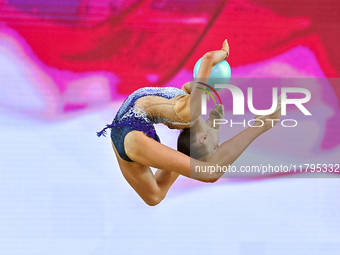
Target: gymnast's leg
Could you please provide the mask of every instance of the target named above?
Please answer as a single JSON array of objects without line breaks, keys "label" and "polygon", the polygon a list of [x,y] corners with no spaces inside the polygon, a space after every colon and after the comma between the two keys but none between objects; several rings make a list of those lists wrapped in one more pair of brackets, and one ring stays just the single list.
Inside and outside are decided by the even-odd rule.
[{"label": "gymnast's leg", "polygon": [[[139,195],[143,199],[145,203],[151,206],[157,205],[159,203],[164,199],[168,191],[179,175],[179,174],[173,171],[169,171],[158,169],[154,175],[152,171],[149,166],[143,165],[137,162],[128,162],[122,159],[118,158],[119,165],[122,173],[125,178],[130,185]],[[113,143],[111,143],[116,153],[117,157],[119,156],[115,147]],[[152,140],[154,139],[148,138]]]},{"label": "gymnast's leg", "polygon": [[[119,163],[125,177],[130,184],[148,205],[157,205],[165,196],[171,186],[180,174],[190,178],[190,170],[194,171],[195,165],[208,166],[216,163],[222,166],[230,166],[257,137],[269,130],[272,126],[266,124],[258,127],[250,127],[224,143],[219,147],[214,155],[208,162],[204,162],[193,159],[186,155],[162,144],[148,137],[142,131],[133,131],[127,134],[124,140],[124,146],[126,153],[134,162],[129,162]],[[223,174],[223,172],[216,172],[213,174],[208,172],[201,173],[199,178],[194,179],[205,182],[216,182]],[[158,170],[155,176],[148,165],[163,170]],[[272,119],[279,119],[280,115],[276,113],[269,117]]]}]

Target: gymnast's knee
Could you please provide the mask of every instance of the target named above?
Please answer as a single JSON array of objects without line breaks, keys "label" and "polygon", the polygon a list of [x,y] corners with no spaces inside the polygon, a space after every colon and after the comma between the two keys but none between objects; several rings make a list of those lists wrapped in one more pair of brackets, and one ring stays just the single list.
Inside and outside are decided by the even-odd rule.
[{"label": "gymnast's knee", "polygon": [[166,197],[161,194],[154,194],[147,197],[148,198],[143,198],[144,202],[148,205],[151,206],[155,206],[159,204],[164,198],[164,197]]}]

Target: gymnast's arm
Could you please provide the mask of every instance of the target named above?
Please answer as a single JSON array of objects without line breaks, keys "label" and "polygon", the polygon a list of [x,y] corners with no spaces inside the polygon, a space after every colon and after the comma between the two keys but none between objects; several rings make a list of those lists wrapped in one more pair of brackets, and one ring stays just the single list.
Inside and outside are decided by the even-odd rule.
[{"label": "gymnast's arm", "polygon": [[196,174],[194,178],[190,175],[195,172],[195,166],[209,166],[217,164],[221,166],[230,166],[256,138],[270,128],[267,124],[266,124],[261,127],[250,127],[224,143],[218,148],[212,158],[205,162],[195,160],[184,154],[166,146],[146,136],[143,132],[137,131],[130,132],[125,138],[125,149],[128,156],[130,158],[134,161],[146,166],[149,166],[175,173],[204,182],[216,182],[223,174],[223,172],[216,172],[212,173],[208,172]]},{"label": "gymnast's arm", "polygon": [[[160,143],[149,137],[141,131],[132,131],[127,134],[124,140],[124,145],[125,151],[128,157],[135,162],[143,165],[161,169],[164,171],[173,172],[183,175],[190,178],[190,167],[193,162],[200,163],[208,165],[208,163],[202,162],[192,159],[188,156],[169,147]],[[205,182],[212,182],[210,175],[202,175],[198,180]]]},{"label": "gymnast's arm", "polygon": [[224,119],[224,106],[220,104],[216,104],[218,105],[215,105],[214,109],[210,111],[209,115],[209,119],[206,121],[207,125],[215,129],[219,129],[220,125],[221,124],[214,124],[214,120],[217,119]]}]

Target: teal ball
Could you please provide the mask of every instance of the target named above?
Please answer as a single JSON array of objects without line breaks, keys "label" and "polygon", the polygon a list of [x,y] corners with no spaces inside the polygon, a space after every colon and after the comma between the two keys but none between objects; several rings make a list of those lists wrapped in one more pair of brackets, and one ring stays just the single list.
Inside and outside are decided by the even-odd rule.
[{"label": "teal ball", "polygon": [[[231,70],[230,66],[228,62],[224,60],[222,60],[222,61],[216,64],[212,69],[209,79],[208,84],[209,85],[213,87],[217,91],[221,89],[222,88],[215,88],[215,84],[228,84],[230,80],[231,76]],[[196,63],[193,71],[193,75],[195,79],[196,79],[202,60],[202,58],[200,58]],[[209,77],[202,77],[204,78],[208,78]],[[210,90],[209,88],[206,89]]]}]

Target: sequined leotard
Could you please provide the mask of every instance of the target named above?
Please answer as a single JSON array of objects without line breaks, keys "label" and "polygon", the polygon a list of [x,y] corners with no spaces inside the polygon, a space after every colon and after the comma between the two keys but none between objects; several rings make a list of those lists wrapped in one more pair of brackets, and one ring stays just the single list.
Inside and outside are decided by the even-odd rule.
[{"label": "sequined leotard", "polygon": [[[105,134],[106,128],[111,128],[111,138],[121,158],[127,161],[133,162],[127,155],[124,148],[124,139],[127,134],[132,131],[135,130],[144,132],[147,136],[159,142],[160,140],[156,132],[153,124],[160,123],[166,123],[174,125],[188,125],[189,123],[184,121],[180,122],[176,122],[168,116],[149,116],[145,109],[135,106],[137,100],[143,97],[152,96],[163,97],[161,98],[171,99],[175,97],[180,97],[188,94],[178,88],[170,87],[146,87],[137,90],[130,95],[123,103],[116,115],[112,123],[101,131],[97,133],[98,137]],[[173,107],[174,112],[179,116]],[[173,103],[169,105],[175,105]]]}]

